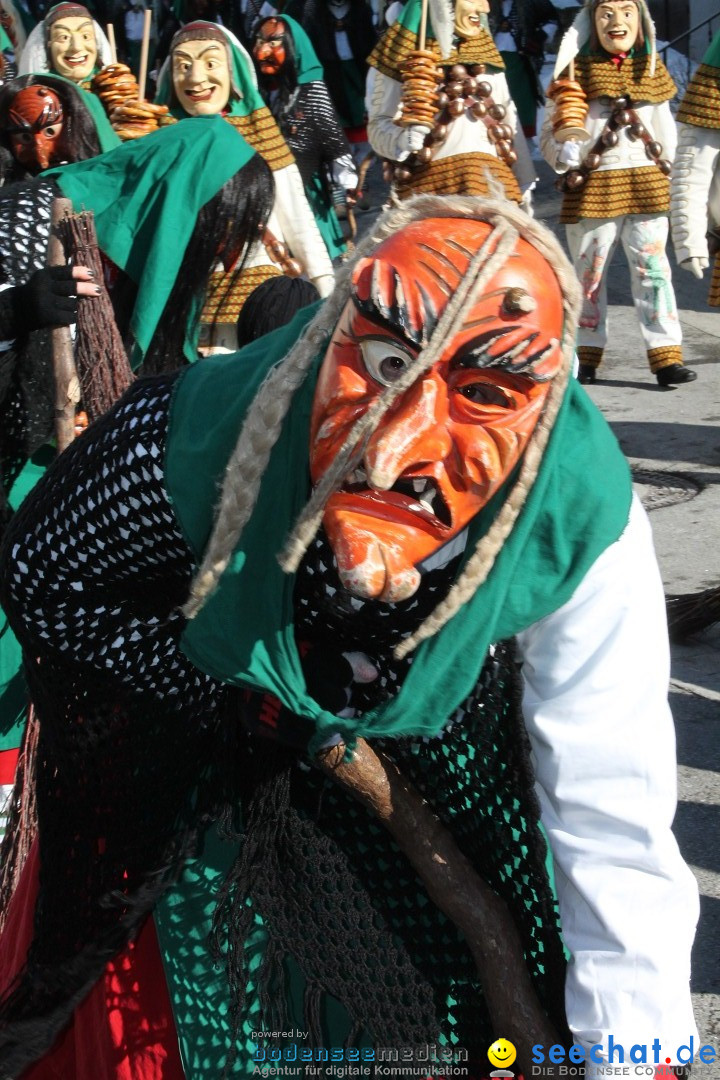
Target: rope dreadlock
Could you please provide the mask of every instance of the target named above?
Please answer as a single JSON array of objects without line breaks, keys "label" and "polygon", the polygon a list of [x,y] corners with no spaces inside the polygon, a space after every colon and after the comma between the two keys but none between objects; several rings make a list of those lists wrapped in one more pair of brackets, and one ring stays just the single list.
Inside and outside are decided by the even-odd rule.
[{"label": "rope dreadlock", "polygon": [[287,572],[294,570],[320,524],[322,507],[349,470],[352,448],[370,434],[397,395],[405,391],[438,359],[449,328],[494,272],[507,255],[520,234],[540,252],[554,270],[562,293],[565,321],[562,339],[563,367],[552,383],[543,414],[528,444],[518,479],[494,525],[481,541],[449,595],[411,637],[396,648],[399,659],[440,629],[484,580],[520,512],[535,479],[569,377],[580,302],[579,286],[568,260],[553,235],[511,203],[458,196],[444,197],[423,195],[388,211],[338,274],[335,289],[299,341],[264,380],[246,416],[236,447],[226,467],[218,511],[206,552],[183,611],[187,618],[193,618],[212,595],[253,511],[264,472],[295,392],[302,384],[319,347],[326,344],[349,297],[353,268],[385,239],[412,222],[430,217],[460,217],[486,222],[495,229],[472,260],[460,289],[446,309],[429,343],[403,377],[379,399],[353,431],[328,473],[321,481],[298,520],[279,559]]}]

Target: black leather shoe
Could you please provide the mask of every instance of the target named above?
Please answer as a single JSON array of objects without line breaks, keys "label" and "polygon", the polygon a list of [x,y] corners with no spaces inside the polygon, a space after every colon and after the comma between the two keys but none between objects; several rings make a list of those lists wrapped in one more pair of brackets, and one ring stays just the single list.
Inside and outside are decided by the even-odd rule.
[{"label": "black leather shoe", "polygon": [[689,369],[682,364],[678,363],[674,363],[658,370],[656,374],[657,383],[661,386],[678,385],[694,381],[697,377],[697,373],[693,370]]},{"label": "black leather shoe", "polygon": [[579,365],[578,380],[582,385],[592,384],[596,382],[596,375],[597,369],[591,365],[582,363]]}]

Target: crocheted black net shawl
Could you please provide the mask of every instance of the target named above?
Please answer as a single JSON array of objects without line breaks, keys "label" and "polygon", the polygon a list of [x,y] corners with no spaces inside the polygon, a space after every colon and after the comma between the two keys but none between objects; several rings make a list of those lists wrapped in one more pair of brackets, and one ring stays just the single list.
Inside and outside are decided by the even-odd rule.
[{"label": "crocheted black net shawl", "polygon": [[[52,433],[54,392],[51,363],[51,336],[49,330],[36,330],[13,342],[11,348],[0,351],[0,531],[9,514],[7,495],[29,456],[42,445]],[[36,270],[45,266],[52,200],[58,190],[48,181],[28,180],[5,186],[0,191],[0,282],[12,286],[25,284]]]},{"label": "crocheted black net shawl", "polygon": [[[33,942],[25,971],[0,1003],[0,1074],[13,1076],[43,1052],[110,959],[136,931],[157,898],[176,878],[207,822],[219,820],[240,851],[219,899],[214,946],[226,957],[239,1025],[246,982],[242,945],[252,912],[259,911],[271,937],[259,979],[266,1029],[283,1030],[282,958],[291,954],[306,978],[305,1019],[319,1044],[319,998],[329,992],[345,1004],[355,1025],[379,1045],[417,1045],[447,1039],[482,1055],[493,1036],[472,959],[457,929],[434,907],[406,859],[364,810],[293,751],[246,731],[242,723],[243,695],[199,672],[177,648],[184,621],[177,608],[186,596],[194,564],[162,485],[162,460],[173,375],[138,381],[114,409],[65,452],[11,521],[2,556],[3,604],[24,647],[30,682],[41,725],[37,791],[42,875]],[[431,802],[468,857],[510,905],[520,928],[532,977],[553,1021],[563,1030],[564,959],[545,869],[525,733],[518,709],[518,678],[510,646],[500,646],[489,656],[477,688],[438,739],[381,743]],[[421,620],[450,580],[447,568],[428,574],[415,598],[394,608],[357,601],[342,590],[325,541],[319,537],[302,566],[296,590],[298,630],[304,640],[367,652],[382,674],[351,702],[361,709],[392,693],[407,667],[392,660],[391,646]]]}]

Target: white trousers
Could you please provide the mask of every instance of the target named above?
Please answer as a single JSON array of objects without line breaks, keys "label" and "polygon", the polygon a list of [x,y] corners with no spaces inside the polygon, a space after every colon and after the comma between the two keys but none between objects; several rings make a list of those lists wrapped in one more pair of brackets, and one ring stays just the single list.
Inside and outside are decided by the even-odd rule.
[{"label": "white trousers", "polygon": [[669,262],[666,253],[669,225],[666,214],[650,215],[624,215],[611,219],[587,219],[566,226],[567,243],[582,290],[583,302],[577,341],[578,346],[592,346],[603,349],[607,342],[608,309],[607,304],[607,275],[617,244],[622,241],[630,272],[632,297],[647,351],[666,346],[680,346],[682,338]]}]

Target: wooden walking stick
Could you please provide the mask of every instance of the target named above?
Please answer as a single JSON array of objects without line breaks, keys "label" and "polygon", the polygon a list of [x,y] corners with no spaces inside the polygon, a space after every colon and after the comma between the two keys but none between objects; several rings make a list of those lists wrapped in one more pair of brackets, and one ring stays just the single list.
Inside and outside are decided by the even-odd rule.
[{"label": "wooden walking stick", "polygon": [[106,29],[108,41],[110,48],[110,63],[113,65],[117,64],[117,48],[114,28],[114,24],[108,22]]},{"label": "wooden walking stick", "polygon": [[[58,451],[62,452],[75,438],[75,412],[80,399],[80,386],[74,362],[73,344],[69,326],[63,326],[52,329],[52,360],[55,389],[55,433]],[[49,266],[64,266],[66,262],[65,251],[59,234],[60,222],[73,211],[70,199],[55,198],[52,205],[50,233],[48,243],[47,262]]]},{"label": "wooden walking stick", "polygon": [[144,12],[143,33],[141,46],[140,67],[138,80],[139,90],[139,101],[144,101],[148,66],[149,44],[151,27],[152,13],[151,8],[146,8]]},{"label": "wooden walking stick", "polygon": [[526,1075],[530,1075],[532,1064],[531,1050],[534,1044],[553,1045],[562,1041],[539,1002],[525,963],[519,933],[505,902],[490,888],[459,849],[450,833],[393,762],[382,754],[375,753],[366,741],[359,738],[351,757],[346,758],[346,748],[343,744],[321,751],[315,763],[330,777],[344,787],[387,828],[422,880],[432,901],[462,932],[474,957],[495,1033],[510,1040],[516,1046],[518,1067]]}]

